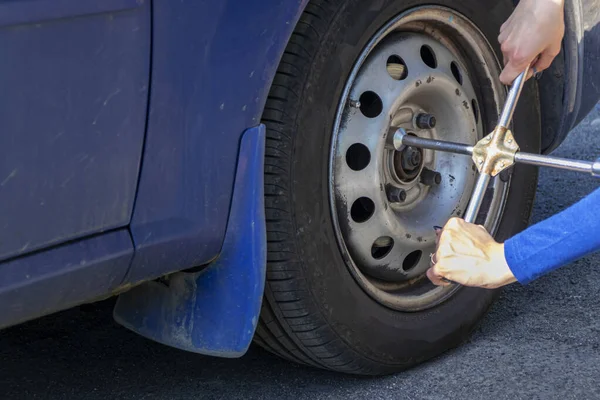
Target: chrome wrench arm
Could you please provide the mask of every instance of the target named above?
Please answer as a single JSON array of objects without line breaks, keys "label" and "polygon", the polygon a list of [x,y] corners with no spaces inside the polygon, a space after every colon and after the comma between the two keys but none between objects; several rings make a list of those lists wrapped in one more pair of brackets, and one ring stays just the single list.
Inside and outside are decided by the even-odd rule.
[{"label": "chrome wrench arm", "polygon": [[[480,168],[480,174],[476,182],[474,190],[465,213],[464,218],[465,222],[473,223],[475,222],[485,195],[491,176],[489,171],[481,170]],[[529,69],[528,66],[515,80],[509,92],[498,124],[498,127],[508,129],[519,97]],[[496,127],[495,133],[499,131]]]},{"label": "chrome wrench arm", "polygon": [[[560,169],[591,174],[594,177],[600,178],[600,158],[593,162],[530,153],[518,151],[515,155],[515,163]],[[414,136],[408,135],[402,130],[398,130],[394,136],[395,142],[408,146],[470,156],[472,156],[474,146],[465,144],[446,141],[422,138]]]}]

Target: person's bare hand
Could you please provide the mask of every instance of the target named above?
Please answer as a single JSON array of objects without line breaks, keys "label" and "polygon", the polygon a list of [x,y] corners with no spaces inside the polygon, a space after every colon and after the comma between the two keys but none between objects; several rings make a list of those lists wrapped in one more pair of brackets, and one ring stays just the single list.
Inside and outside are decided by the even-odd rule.
[{"label": "person's bare hand", "polygon": [[564,0],[521,0],[510,17],[501,27],[498,39],[501,45],[505,66],[500,76],[500,81],[509,86],[522,71],[530,64],[532,68],[529,73],[528,78],[532,75],[533,71],[540,72],[548,68],[560,51],[565,29],[564,18]]},{"label": "person's bare hand", "polygon": [[450,285],[442,278],[467,286],[479,287],[492,289],[500,287],[516,281],[506,261],[504,254],[504,245],[496,242],[482,226],[468,223],[461,219],[453,218],[448,221],[443,230],[438,231],[438,248],[432,260],[435,264],[427,271],[427,277],[436,285],[441,286]]}]

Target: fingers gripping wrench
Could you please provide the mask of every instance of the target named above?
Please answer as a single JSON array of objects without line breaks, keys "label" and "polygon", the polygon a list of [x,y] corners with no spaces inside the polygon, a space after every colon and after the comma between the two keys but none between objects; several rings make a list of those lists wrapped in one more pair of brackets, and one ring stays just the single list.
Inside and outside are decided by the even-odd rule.
[{"label": "fingers gripping wrench", "polygon": [[479,175],[477,180],[464,217],[465,222],[474,223],[480,209],[490,179],[506,169],[517,163],[571,170],[590,173],[595,177],[600,177],[600,157],[594,162],[567,159],[521,152],[509,127],[519,97],[529,69],[528,67],[514,81],[509,92],[497,126],[493,132],[483,138],[475,146],[438,140],[420,138],[415,136],[409,135],[401,128],[396,131],[393,140],[395,149],[399,151],[406,146],[410,146],[471,156],[479,171]]}]

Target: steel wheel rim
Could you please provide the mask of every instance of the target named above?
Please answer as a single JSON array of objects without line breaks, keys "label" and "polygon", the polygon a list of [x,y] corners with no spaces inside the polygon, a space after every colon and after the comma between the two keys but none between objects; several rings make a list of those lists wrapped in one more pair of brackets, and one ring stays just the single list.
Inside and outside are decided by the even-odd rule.
[{"label": "steel wheel rim", "polygon": [[[384,305],[399,311],[418,311],[440,304],[462,288],[457,285],[446,287],[433,287],[424,276],[435,241],[433,227],[464,210],[477,175],[467,157],[424,151],[418,173],[424,168],[439,169],[445,181],[440,185],[426,186],[419,182],[419,177],[408,176],[397,170],[396,155],[390,147],[390,132],[400,126],[419,136],[474,143],[490,128],[482,116],[497,118],[506,90],[498,83],[499,63],[482,33],[465,17],[450,9],[441,7],[419,7],[399,15],[378,32],[361,53],[346,84],[337,112],[330,152],[330,204],[337,240],[347,265],[359,285],[374,299]],[[509,184],[496,178],[490,186],[487,200],[489,212],[481,221],[491,232],[495,232],[502,215]],[[442,119],[434,129],[421,130],[415,127],[415,114],[435,111]],[[386,187],[405,189],[405,202],[389,202]],[[487,93],[476,92],[472,80],[489,79]],[[400,63],[409,69],[404,76],[394,63]],[[482,94],[488,98],[481,111],[478,97]],[[421,52],[426,47],[433,55],[433,59]],[[413,118],[404,118],[408,108],[413,112]],[[476,77],[472,66],[475,62],[479,65]],[[474,58],[470,61],[464,58],[470,52]]]}]

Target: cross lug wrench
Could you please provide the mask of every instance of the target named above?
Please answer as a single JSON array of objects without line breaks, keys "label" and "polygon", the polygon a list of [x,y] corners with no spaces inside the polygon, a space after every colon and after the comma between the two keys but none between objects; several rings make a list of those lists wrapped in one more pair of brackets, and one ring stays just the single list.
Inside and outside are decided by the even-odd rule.
[{"label": "cross lug wrench", "polygon": [[410,146],[471,156],[479,172],[477,181],[464,216],[466,222],[474,223],[478,213],[491,177],[495,176],[504,170],[517,163],[589,173],[595,177],[600,177],[600,158],[593,162],[555,157],[521,152],[517,143],[509,127],[514,111],[529,69],[528,67],[514,81],[509,92],[497,126],[494,131],[480,140],[474,145],[470,145],[439,140],[422,138],[408,134],[404,129],[399,129],[394,133],[393,140],[394,148],[399,151],[406,146]]}]

